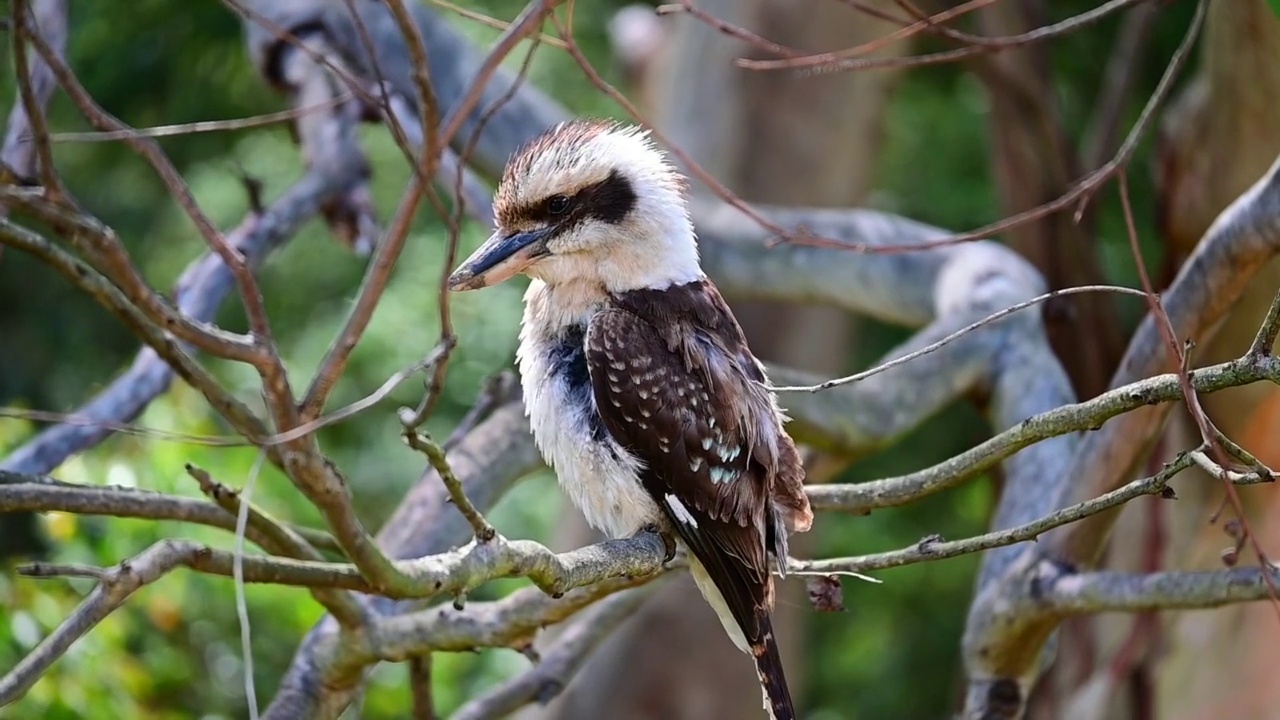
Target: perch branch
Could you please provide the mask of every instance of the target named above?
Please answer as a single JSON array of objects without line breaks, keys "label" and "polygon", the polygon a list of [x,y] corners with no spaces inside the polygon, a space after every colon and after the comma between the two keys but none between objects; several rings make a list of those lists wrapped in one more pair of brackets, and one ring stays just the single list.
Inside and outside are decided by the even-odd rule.
[{"label": "perch branch", "polygon": [[[367,647],[358,652],[367,652],[370,659],[378,658],[388,661],[401,661],[426,649],[454,652],[473,650],[482,647],[506,647],[521,650],[528,649],[538,631],[543,627],[563,621],[600,600],[612,596],[644,596],[631,590],[654,580],[654,577],[615,577],[575,589],[558,598],[549,596],[535,588],[526,588],[495,601],[471,603],[461,610],[447,603],[426,610],[378,619],[370,628]],[[632,597],[637,603],[641,597]]]},{"label": "perch branch", "polygon": [[[397,571],[409,579],[388,593],[375,588],[355,565],[263,556],[243,557],[243,582],[317,588],[335,588],[368,593],[381,592],[386,598],[423,600],[442,594],[462,595],[490,580],[525,576],[544,592],[557,597],[572,589],[616,577],[648,577],[660,572],[665,551],[659,535],[643,532],[630,538],[612,540],[557,555],[536,542],[524,540],[497,540],[481,545],[473,543],[447,553],[397,562]],[[164,540],[157,544],[175,546],[165,554],[174,556],[173,567],[183,566],[202,573],[232,577],[235,554],[186,541]],[[34,577],[82,576],[87,571],[80,565],[73,572],[59,564],[33,563],[19,569],[22,574]]]}]

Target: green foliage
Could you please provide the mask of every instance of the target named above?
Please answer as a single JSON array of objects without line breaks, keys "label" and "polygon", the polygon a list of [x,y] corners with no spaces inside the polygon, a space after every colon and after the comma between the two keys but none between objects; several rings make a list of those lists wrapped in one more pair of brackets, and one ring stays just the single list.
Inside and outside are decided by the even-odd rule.
[{"label": "green foliage", "polygon": [[[77,644],[5,717],[82,718],[238,718],[246,716],[233,587],[223,580],[181,571],[142,591]],[[848,613],[811,618],[805,703],[814,719],[942,718],[952,703],[963,619],[978,558],[970,557],[883,572],[884,585],[846,582]],[[125,19],[116,3],[73,1],[72,62],[84,84],[106,108],[136,127],[245,116],[284,107],[248,66],[237,19],[217,3],[134,0]],[[874,205],[946,227],[970,229],[1000,216],[989,174],[985,100],[981,88],[957,67],[940,67],[907,74],[890,112]],[[6,251],[0,264],[0,343],[22,351],[0,353],[0,403],[61,410],[73,408],[129,363],[137,345],[120,324],[30,257]],[[116,143],[73,143],[55,148],[63,176],[83,205],[117,230],[155,286],[166,290],[185,265],[205,250],[198,236],[148,168]],[[272,322],[293,376],[304,379],[315,368],[355,295],[364,266],[313,222],[261,274]],[[429,351],[439,332],[436,297],[445,232],[430,212],[418,217],[398,270],[329,407],[353,402]],[[238,222],[248,208],[240,173],[260,179],[270,201],[302,171],[296,149],[284,127],[174,137],[162,141],[210,217],[223,228]],[[420,385],[410,382],[373,410],[320,433],[326,450],[351,479],[363,519],[376,528],[417,478],[424,462],[399,442],[394,410],[419,398]],[[234,488],[244,485],[256,452],[119,436],[57,469],[61,479],[92,484],[122,484],[199,497],[182,466],[194,462]],[[957,537],[982,531],[994,493],[985,479],[906,509],[863,517],[823,516],[801,547],[817,555],[846,555],[901,547],[934,533]],[[453,299],[453,317],[460,336],[440,410],[428,429],[446,435],[473,400],[483,377],[512,363],[521,288],[513,284]],[[40,519],[60,561],[112,565],[164,537],[181,536],[229,548],[228,533],[204,528],[56,514]],[[90,587],[84,582],[36,581],[0,573],[0,668],[8,669],[71,612]],[[251,586],[247,589],[259,699],[272,696],[299,640],[321,613],[303,590]],[[980,439],[983,421],[968,408],[954,408],[918,430],[897,449],[862,462],[843,479],[856,480],[911,470],[944,458]],[[1056,43],[1053,60],[1072,134],[1082,133],[1115,23],[1103,23],[1103,36],[1086,33]],[[437,658],[435,691],[442,713],[529,662],[502,650]],[[545,472],[514,489],[492,516],[508,536],[548,539],[563,502]],[[541,49],[530,79],[581,114],[622,115],[588,85],[567,54]],[[210,435],[227,433],[196,392],[178,383],[138,420],[143,426]],[[387,218],[408,177],[406,163],[382,130],[365,131],[380,216]],[[258,481],[254,501],[284,520],[318,526],[319,519],[281,474],[267,468]],[[408,700],[404,668],[384,665],[373,674],[362,718],[404,718]],[[1100,198],[1104,264],[1119,282],[1133,278],[1113,193]],[[616,3],[577,3],[574,28],[596,67],[609,68],[602,30]],[[871,325],[847,367],[862,367],[907,335],[905,331]],[[244,398],[256,398],[257,379],[245,367],[223,364],[214,368]],[[19,445],[39,428],[0,418],[0,454]],[[56,131],[88,129],[65,99],[57,99],[50,120]],[[490,0],[469,6],[497,17],[514,17],[523,2]],[[1151,57],[1166,57],[1183,25],[1162,25]],[[1146,174],[1133,173],[1139,215],[1150,217]],[[461,19],[456,24],[480,43],[490,43],[498,32]],[[245,327],[237,302],[228,302],[218,321],[232,329]],[[487,231],[470,223],[463,234],[464,252],[478,244]],[[1053,9],[1064,16],[1093,4],[1073,0]],[[493,583],[479,597],[496,597],[518,583]],[[1139,85],[1150,88],[1162,66],[1152,62]],[[0,95],[14,97],[11,77],[3,76]],[[15,530],[0,516],[0,535]]]}]

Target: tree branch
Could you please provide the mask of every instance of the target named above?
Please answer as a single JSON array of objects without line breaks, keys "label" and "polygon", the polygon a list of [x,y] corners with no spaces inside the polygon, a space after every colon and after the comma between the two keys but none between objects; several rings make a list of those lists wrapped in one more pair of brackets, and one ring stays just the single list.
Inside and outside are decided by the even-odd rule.
[{"label": "tree branch", "polygon": [[[1180,571],[1145,573],[1108,572],[1066,573],[1048,579],[1041,598],[1034,601],[1034,612],[1057,616],[1088,613],[1207,609],[1234,603],[1258,601],[1269,599],[1268,583],[1263,569],[1251,567],[1206,571]],[[1280,583],[1280,572],[1273,566],[1266,569],[1273,583]]]},{"label": "tree branch", "polygon": [[[45,476],[0,470],[0,513],[19,512],[62,512],[83,515],[95,515],[125,518],[185,522],[235,531],[235,517],[216,505],[196,499],[173,496],[141,489],[112,486],[85,486],[67,483]],[[333,551],[338,549],[331,535],[322,531],[298,526],[288,526],[288,530],[312,546]],[[249,538],[265,548],[270,542],[256,533]]]},{"label": "tree branch", "polygon": [[[1034,540],[1050,530],[1122,505],[1137,497],[1155,495],[1171,500],[1177,498],[1168,484],[1177,474],[1194,465],[1202,468],[1215,477],[1237,485],[1247,485],[1275,482],[1275,474],[1268,471],[1245,473],[1228,470],[1210,460],[1201,449],[1181,453],[1171,461],[1156,475],[1134,481],[1096,498],[1064,508],[1032,522],[958,541],[945,541],[939,536],[930,536],[909,547],[894,551],[854,557],[813,560],[790,560],[789,569],[802,574],[825,574],[858,573],[950,558]],[[822,487],[809,487],[810,494]]]},{"label": "tree branch", "polygon": [[[309,113],[302,116],[297,125],[304,150],[311,162],[306,174],[262,214],[249,214],[226,239],[252,266],[259,266],[269,254],[287,242],[302,225],[316,215],[325,203],[358,182],[366,163],[358,146],[354,144],[354,122],[347,114],[337,111],[329,113]],[[75,452],[94,446],[113,432],[93,421],[112,423],[128,422],[139,416],[151,401],[166,390],[174,375],[174,370],[149,347],[142,350],[127,371],[73,414],[85,422],[59,425],[45,430],[0,462],[0,468],[33,474],[47,473]],[[189,265],[172,291],[177,311],[197,322],[209,322],[233,285],[231,274],[216,254],[208,253]],[[290,51],[279,54],[284,76],[296,91],[295,106],[315,105],[315,94],[333,88],[324,75],[325,69],[299,52]]]},{"label": "tree branch", "polygon": [[[52,199],[65,198],[65,191],[56,174],[44,111],[56,86],[49,65],[33,54],[29,57],[26,39],[36,35],[44,37],[51,51],[60,57],[65,55],[68,31],[66,0],[35,0],[35,11],[30,13],[28,0],[14,0],[10,17],[12,38],[13,66],[16,74],[19,101],[12,106],[7,126],[3,148],[0,152],[0,172],[13,173],[18,181],[33,182],[38,178],[44,185],[43,191]],[[0,203],[0,215],[7,214],[7,208]]]},{"label": "tree branch", "polygon": [[600,643],[638,608],[645,596],[642,591],[632,590],[611,597],[585,613],[561,634],[552,647],[540,653],[540,658],[534,667],[506,681],[495,688],[468,701],[451,716],[451,720],[485,720],[505,717],[532,701],[544,705],[563,691]]},{"label": "tree branch", "polygon": [[193,543],[178,541],[162,541],[132,559],[97,573],[98,585],[72,614],[50,635],[43,640],[10,671],[0,678],[0,706],[12,703],[21,697],[57,659],[67,652],[70,646],[126,601],[138,589],[157,580],[179,565],[199,547]]}]

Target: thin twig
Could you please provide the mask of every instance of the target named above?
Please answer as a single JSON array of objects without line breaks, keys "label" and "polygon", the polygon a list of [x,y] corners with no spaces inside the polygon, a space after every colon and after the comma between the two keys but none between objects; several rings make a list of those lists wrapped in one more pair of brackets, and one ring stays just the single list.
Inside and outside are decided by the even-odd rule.
[{"label": "thin twig", "polygon": [[[62,482],[46,476],[17,473],[0,469],[0,509],[6,512],[61,512],[77,514],[192,523],[231,531],[235,530],[235,515],[227,513],[225,507],[190,498],[178,497],[141,489],[112,486],[87,486]],[[299,526],[285,525],[286,529],[315,549],[341,552],[333,537],[324,531]],[[282,552],[276,547],[271,546],[277,541],[265,535],[252,535],[251,540],[273,553]]]},{"label": "thin twig", "polygon": [[778,386],[770,388],[776,392],[816,392],[860,381],[936,351],[942,347],[972,332],[1014,313],[1043,302],[1064,296],[1097,292],[1107,292],[1145,297],[1144,292],[1120,286],[1098,285],[1068,288],[1048,292],[996,312],[922,348],[869,369],[849,376],[828,380],[818,384],[803,386]]},{"label": "thin twig", "polygon": [[1033,540],[1050,530],[1119,506],[1145,494],[1175,499],[1168,483],[1174,476],[1193,465],[1199,465],[1215,476],[1235,484],[1246,485],[1271,482],[1274,478],[1229,471],[1209,460],[1200,449],[1179,454],[1156,475],[1134,481],[1094,499],[1076,504],[1029,523],[957,541],[944,541],[936,535],[899,550],[855,557],[814,560],[789,560],[788,569],[800,574],[821,574],[851,572],[864,572],[950,558]]},{"label": "thin twig", "polygon": [[1280,292],[1277,292],[1257,333],[1249,348],[1249,355],[1256,357],[1266,357],[1271,355],[1278,335],[1280,335]]},{"label": "thin twig", "polygon": [[746,69],[766,71],[775,70],[812,68],[812,72],[836,72],[886,68],[915,67],[953,62],[981,54],[991,53],[1072,33],[1100,20],[1117,11],[1147,0],[1113,0],[1093,9],[1059,22],[1016,35],[998,38],[984,38],[982,42],[957,49],[917,56],[888,58],[849,59],[872,52],[890,42],[909,36],[961,13],[991,4],[995,0],[972,0],[926,20],[922,20],[882,38],[845,50],[807,55],[801,57],[771,60],[738,59],[735,64]]},{"label": "thin twig", "polygon": [[[504,31],[510,29],[511,23],[455,4],[444,0],[429,0],[432,4],[449,10],[463,17],[497,30]],[[563,41],[545,33],[539,33],[531,37],[539,41],[561,49],[565,47]]]},{"label": "thin twig", "polygon": [[253,491],[266,454],[260,450],[251,469],[243,491],[244,497],[237,514],[233,563],[233,584],[235,596],[235,603],[241,643],[243,677],[247,703],[251,720],[257,720],[259,713],[253,670],[253,653],[251,628],[243,579],[244,540]]},{"label": "thin twig", "polygon": [[[1206,15],[1207,0],[1201,0],[1181,43],[1175,51],[1160,80],[1120,148],[1109,162],[1088,174],[1061,196],[1034,208],[1018,213],[977,229],[910,245],[890,245],[874,246],[819,237],[808,233],[788,231],[764,220],[761,225],[779,236],[775,242],[843,249],[872,254],[891,254],[922,251],[985,239],[1050,215],[1074,207],[1077,215],[1082,213],[1085,205],[1094,193],[1126,166],[1154,120],[1158,109],[1164,104],[1194,47]],[[748,212],[759,223],[763,219],[756,213]]]},{"label": "thin twig", "polygon": [[[1126,173],[1122,169],[1119,175],[1119,193],[1130,246],[1141,281],[1148,298],[1149,311],[1155,319],[1170,357],[1174,364],[1185,404],[1199,431],[1214,462],[1223,469],[1220,475],[1226,496],[1261,565],[1270,566],[1264,549],[1252,530],[1235,486],[1226,478],[1228,457],[1216,440],[1219,434],[1205,412],[1190,377],[1188,353],[1178,339],[1170,317],[1164,309],[1151,281],[1142,256],[1129,197]],[[1272,576],[1268,573],[1263,575],[1271,594],[1272,606],[1280,620],[1280,593],[1274,585]]]},{"label": "thin twig", "polygon": [[[744,28],[732,24],[694,6],[691,0],[678,0],[677,4],[660,5],[653,10],[658,16],[666,15],[687,14],[721,33],[742,41],[755,48],[784,57],[800,57],[805,54],[797,49],[781,45]],[[993,0],[982,0],[987,3]]]},{"label": "thin twig", "polygon": [[437,720],[438,716],[435,710],[432,688],[432,654],[428,652],[416,656],[409,660],[408,665],[409,684],[412,698],[412,720]]},{"label": "thin twig", "polygon": [[147,127],[138,127],[115,131],[71,132],[51,133],[50,140],[55,143],[86,143],[119,141],[137,137],[169,137],[216,132],[229,132],[274,125],[294,121],[306,115],[342,106],[355,97],[350,93],[344,93],[322,102],[275,112],[234,119],[202,121]]},{"label": "thin twig", "polygon": [[472,527],[476,541],[480,543],[490,542],[497,536],[497,532],[467,497],[461,481],[454,473],[447,459],[445,450],[427,435],[407,426],[403,435],[410,447],[426,455],[431,465],[436,471],[447,490],[451,501]]},{"label": "thin twig", "polygon": [[[67,26],[65,0],[35,0],[44,12],[34,15],[28,11],[28,0],[13,0],[11,10],[12,54],[21,105],[30,134],[27,140],[34,144],[37,172],[44,186],[43,190],[49,199],[60,202],[66,198],[66,192],[56,174],[44,108],[54,86],[47,76],[51,65],[36,58],[34,63],[30,62],[27,51],[27,38],[43,44],[46,31],[52,36],[53,42],[46,45],[51,53],[61,56],[65,53]],[[19,127],[15,108],[10,120],[11,127]],[[47,29],[42,27],[41,19],[53,26]],[[13,168],[21,173],[26,168]]]}]

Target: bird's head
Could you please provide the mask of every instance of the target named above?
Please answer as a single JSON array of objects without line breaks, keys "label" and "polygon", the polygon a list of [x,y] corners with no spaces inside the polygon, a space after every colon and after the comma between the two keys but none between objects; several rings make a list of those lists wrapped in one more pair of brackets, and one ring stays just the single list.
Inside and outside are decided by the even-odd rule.
[{"label": "bird's head", "polygon": [[451,290],[470,290],[490,286],[522,273],[553,285],[582,282],[611,293],[646,288],[663,288],[701,278],[697,248],[685,198],[686,182],[641,128],[600,121],[576,120],[559,124],[527,143],[507,164],[495,195],[496,232],[449,277]]}]

